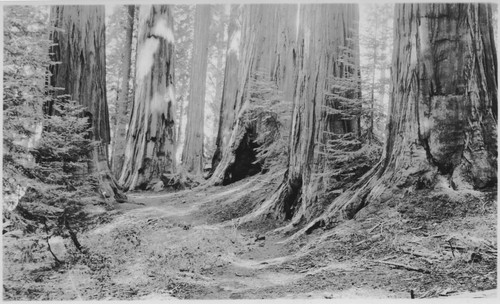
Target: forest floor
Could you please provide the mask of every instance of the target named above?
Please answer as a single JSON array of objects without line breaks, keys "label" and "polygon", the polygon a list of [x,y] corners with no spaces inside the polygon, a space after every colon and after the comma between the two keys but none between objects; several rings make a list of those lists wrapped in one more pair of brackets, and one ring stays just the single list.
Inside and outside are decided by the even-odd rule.
[{"label": "forest floor", "polygon": [[91,227],[77,235],[86,252],[78,252],[68,239],[51,239],[53,252],[66,263],[57,267],[41,241],[25,236],[4,235],[3,296],[5,300],[58,300],[121,299],[134,300],[179,298],[185,299],[364,298],[410,298],[410,291],[417,298],[458,296],[467,297],[496,297],[497,271],[497,212],[496,191],[483,195],[483,199],[454,199],[450,196],[421,193],[408,198],[396,199],[382,210],[368,212],[331,230],[316,229],[312,234],[290,238],[291,234],[278,233],[275,229],[285,224],[272,219],[251,223],[240,224],[237,218],[246,214],[275,191],[279,178],[256,176],[224,187],[200,188],[173,193],[157,192],[128,193],[133,203],[117,204],[112,211],[98,205],[90,206],[88,211],[94,214]]}]

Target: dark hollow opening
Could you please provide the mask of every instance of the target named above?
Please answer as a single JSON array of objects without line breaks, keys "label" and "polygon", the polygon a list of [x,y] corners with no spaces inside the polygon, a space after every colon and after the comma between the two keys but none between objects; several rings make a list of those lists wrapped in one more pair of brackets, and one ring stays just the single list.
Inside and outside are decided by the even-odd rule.
[{"label": "dark hollow opening", "polygon": [[261,172],[262,168],[261,163],[255,163],[257,151],[256,150],[259,146],[255,141],[257,135],[254,128],[247,127],[245,134],[240,144],[235,152],[235,160],[234,164],[230,166],[227,170],[223,181],[223,185],[227,185],[243,179]]}]

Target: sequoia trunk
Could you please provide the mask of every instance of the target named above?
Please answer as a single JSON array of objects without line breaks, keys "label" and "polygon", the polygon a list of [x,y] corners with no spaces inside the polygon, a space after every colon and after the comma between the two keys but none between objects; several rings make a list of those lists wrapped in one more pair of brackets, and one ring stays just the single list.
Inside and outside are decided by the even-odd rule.
[{"label": "sequoia trunk", "polygon": [[[257,79],[275,84],[279,90],[284,90],[285,76],[284,70],[288,68],[287,64],[292,62],[291,47],[295,39],[291,33],[295,27],[297,5],[260,5],[245,5],[241,7],[242,19],[240,29],[234,17],[238,14],[239,7],[233,7],[232,20],[229,26],[229,33],[225,80],[222,101],[216,152],[213,159],[214,171],[209,183],[217,185],[231,183],[260,170],[259,165],[254,163],[255,157],[254,142],[259,126],[245,123],[243,118],[251,104],[252,95],[250,89],[252,82]],[[286,35],[289,40],[280,40],[282,35]]]},{"label": "sequoia trunk", "polygon": [[[324,109],[335,106],[335,100],[326,98],[328,94],[334,92],[340,83],[348,82],[354,85],[348,89],[355,95],[359,90],[358,74],[359,64],[356,39],[357,35],[358,11],[357,5],[345,4],[313,4],[311,5],[301,5],[299,19],[297,50],[293,55],[297,73],[296,89],[294,95],[294,103],[289,150],[289,165],[283,181],[277,192],[261,208],[257,214],[273,212],[277,218],[299,220],[312,218],[322,210],[322,174],[325,168],[325,147],[328,140],[327,134],[357,133],[359,129],[359,121],[357,117],[346,119],[337,114],[330,114]],[[349,50],[349,62],[345,62],[346,50]]]},{"label": "sequoia trunk", "polygon": [[[108,109],[106,97],[105,60],[105,26],[104,21],[105,15],[104,6],[53,6],[51,12],[51,16],[55,30],[52,33],[51,38],[54,42],[51,52],[52,60],[59,63],[51,66],[51,86],[65,89],[57,93],[60,95],[66,94],[87,108],[87,114],[92,130],[93,139],[100,143],[94,151],[88,164],[89,173],[97,173],[100,184],[100,192],[105,199],[113,196],[118,202],[127,198],[120,191],[108,166],[107,147],[110,140]],[[47,104],[46,110],[47,114],[54,114],[51,104]]]},{"label": "sequoia trunk", "polygon": [[492,10],[489,4],[464,4],[396,4],[395,28],[400,29],[395,33],[392,69],[392,89],[388,127],[388,136],[382,161],[350,190],[337,199],[328,212],[328,218],[334,221],[339,218],[352,218],[357,212],[368,204],[383,203],[399,192],[406,191],[450,189],[450,190],[479,189],[495,185],[497,180],[497,62],[492,23]]},{"label": "sequoia trunk", "polygon": [[174,116],[175,118],[174,65],[174,54],[173,18],[168,5],[154,5],[150,6],[141,6],[139,12],[139,25],[135,85],[135,93],[132,112],[128,129],[123,168],[119,181],[126,189],[130,190],[140,187],[144,187],[154,179],[159,178],[164,173],[173,173],[175,169],[175,152],[176,142]]},{"label": "sequoia trunk", "polygon": [[241,19],[241,15],[242,5],[231,4],[230,20],[228,27],[228,37],[225,68],[223,88],[219,120],[218,131],[216,141],[216,147],[212,161],[212,169],[215,170],[220,162],[223,154],[228,147],[228,144],[235,113],[234,108],[236,103],[236,99],[238,82],[238,71],[240,59]]},{"label": "sequoia trunk", "polygon": [[187,171],[196,175],[201,175],[203,171],[203,153],[204,129],[205,88],[206,84],[208,45],[209,31],[211,15],[211,5],[196,5],[195,20],[195,25],[193,53],[191,69],[190,86],[190,98],[187,109],[186,139],[182,155],[182,165]]}]

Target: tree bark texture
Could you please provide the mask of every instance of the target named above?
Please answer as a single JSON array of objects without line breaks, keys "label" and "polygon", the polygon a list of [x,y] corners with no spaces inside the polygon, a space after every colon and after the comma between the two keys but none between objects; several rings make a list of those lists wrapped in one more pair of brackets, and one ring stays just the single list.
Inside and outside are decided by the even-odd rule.
[{"label": "tree bark texture", "polygon": [[[279,90],[284,90],[285,76],[285,70],[290,66],[285,63],[286,59],[291,66],[292,54],[291,47],[295,39],[291,34],[295,28],[297,5],[270,5],[261,4],[257,5],[245,5],[241,7],[233,7],[232,13],[233,17],[228,29],[229,33],[226,69],[216,150],[213,161],[214,172],[208,183],[218,185],[234,181],[244,177],[248,168],[254,165],[245,157],[239,156],[252,150],[252,141],[258,131],[258,126],[247,126],[242,118],[250,104],[249,87],[253,78],[257,78],[257,74],[264,75],[265,80],[276,83]],[[234,17],[241,8],[242,17],[241,28],[238,24],[238,20]],[[291,76],[286,80],[294,78]]]},{"label": "tree bark texture", "polygon": [[129,104],[130,77],[131,71],[132,44],[135,9],[134,4],[127,7],[127,19],[125,29],[125,40],[124,45],[123,60],[120,71],[121,77],[120,89],[118,94],[116,126],[114,136],[115,137],[112,152],[112,157],[111,168],[116,177],[120,175],[123,165],[127,128],[127,124],[129,120],[128,114]]},{"label": "tree bark texture", "polygon": [[203,153],[204,131],[204,117],[205,101],[206,81],[208,54],[208,45],[209,31],[211,16],[211,5],[196,5],[193,54],[191,65],[190,98],[187,109],[186,139],[182,154],[182,166],[189,172],[196,175],[201,175],[203,172]]},{"label": "tree bark texture", "polygon": [[392,68],[392,88],[388,126],[388,135],[382,161],[351,189],[336,199],[327,213],[328,222],[352,217],[367,204],[383,203],[402,190],[413,192],[421,189],[448,190],[479,189],[496,185],[497,176],[497,62],[492,23],[492,12],[490,4],[422,4],[396,4],[395,35]]},{"label": "tree bark texture", "polygon": [[[51,65],[51,86],[64,89],[56,94],[61,95],[68,94],[71,98],[87,108],[87,115],[93,131],[92,138],[101,143],[94,151],[88,164],[90,173],[97,173],[100,181],[100,191],[104,198],[109,198],[112,194],[118,202],[127,198],[121,193],[108,165],[107,149],[110,139],[108,108],[106,97],[105,58],[105,17],[104,6],[52,6],[51,15],[55,29],[52,33],[51,38],[55,44],[51,49],[51,59],[59,64]],[[50,103],[45,111],[50,115],[54,114]]]},{"label": "tree bark texture", "polygon": [[140,6],[139,13],[139,24],[135,84],[135,93],[132,112],[128,129],[123,168],[119,181],[126,189],[131,190],[145,186],[154,179],[160,178],[163,173],[173,173],[175,169],[175,150],[176,146],[175,123],[174,50],[173,19],[169,5]]},{"label": "tree bark texture", "polygon": [[[294,63],[297,69],[297,80],[294,96],[294,103],[289,150],[289,165],[282,184],[276,193],[262,207],[262,211],[267,212],[269,207],[278,218],[285,219],[309,219],[318,214],[322,209],[321,196],[324,192],[321,188],[321,178],[313,175],[320,176],[325,166],[324,157],[319,153],[326,142],[325,131],[340,134],[351,132],[356,133],[359,128],[359,120],[355,118],[346,120],[336,115],[326,113],[324,109],[328,106],[332,106],[325,96],[333,91],[333,87],[339,79],[347,77],[357,77],[356,69],[347,73],[348,65],[341,60],[346,49],[354,50],[351,66],[355,66],[359,71],[359,52],[356,52],[357,26],[359,17],[357,5],[349,4],[314,4],[300,6],[297,48],[297,52],[294,56]],[[331,79],[337,79],[332,83]]]},{"label": "tree bark texture", "polygon": [[212,170],[215,170],[220,162],[223,154],[227,148],[232,129],[232,125],[234,121],[237,90],[238,84],[238,70],[240,58],[241,18],[242,5],[236,4],[231,4],[230,17],[228,28],[228,38],[226,56],[223,87],[217,137],[216,140],[216,147],[212,161]]}]

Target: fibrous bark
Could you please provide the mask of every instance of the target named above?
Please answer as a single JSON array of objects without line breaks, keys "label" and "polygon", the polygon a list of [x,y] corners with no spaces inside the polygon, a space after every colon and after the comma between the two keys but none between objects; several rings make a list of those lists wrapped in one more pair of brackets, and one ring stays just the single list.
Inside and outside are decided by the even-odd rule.
[{"label": "fibrous bark", "polygon": [[127,134],[127,139],[123,169],[119,181],[126,189],[130,190],[145,186],[154,179],[159,179],[163,173],[171,173],[175,171],[175,154],[176,142],[174,116],[175,118],[174,51],[173,20],[169,5],[153,5],[151,6],[141,6],[139,12],[139,26],[135,83],[135,92],[132,113]]},{"label": "fibrous bark", "polygon": [[223,89],[219,119],[218,131],[216,141],[216,147],[212,161],[212,169],[217,168],[228,145],[235,113],[234,109],[236,102],[238,79],[237,77],[240,58],[241,21],[241,5],[232,4],[231,6],[230,19],[228,27],[228,37],[226,58]]},{"label": "fibrous bark", "polygon": [[211,5],[196,5],[194,41],[190,83],[190,95],[187,111],[187,115],[186,136],[184,148],[182,152],[182,166],[189,172],[196,175],[201,175],[203,172],[203,157],[204,125],[205,92],[206,82],[209,29],[210,25],[211,13]]},{"label": "fibrous bark", "polygon": [[403,190],[413,192],[421,189],[444,190],[479,189],[496,185],[497,178],[497,63],[492,24],[492,10],[489,4],[465,4],[396,4],[394,49],[392,67],[392,88],[388,126],[388,134],[382,161],[351,189],[335,200],[327,214],[330,222],[352,217],[367,204],[381,204]]},{"label": "fibrous bark", "polygon": [[[356,40],[357,35],[358,9],[357,5],[345,4],[314,4],[300,6],[297,46],[297,51],[293,54],[297,77],[289,149],[289,164],[283,181],[278,191],[261,208],[257,213],[266,214],[270,211],[277,217],[283,219],[309,219],[318,214],[322,208],[320,197],[323,193],[321,175],[325,168],[324,148],[328,139],[326,133],[342,134],[347,133],[357,134],[359,127],[359,118],[346,119],[337,114],[325,113],[325,108],[335,106],[334,101],[327,98],[327,94],[334,92],[337,82],[341,80],[354,83],[349,94],[356,94],[360,91],[357,82],[359,63]],[[344,60],[345,50],[350,50],[352,58],[348,65]],[[354,66],[355,70],[349,71]]]},{"label": "fibrous bark", "polygon": [[[51,12],[51,16],[55,29],[51,35],[54,45],[51,49],[51,60],[59,63],[52,65],[50,70],[52,75],[50,80],[52,87],[64,89],[56,93],[60,95],[69,95],[71,99],[86,107],[93,139],[100,143],[95,149],[88,164],[89,173],[97,173],[100,181],[100,192],[106,198],[113,196],[118,202],[127,198],[121,193],[108,166],[107,147],[110,140],[108,109],[106,97],[105,58],[105,28],[104,21],[105,15],[104,6],[53,6]],[[44,110],[52,116],[54,110],[49,102]]]},{"label": "fibrous bark", "polygon": [[129,94],[131,66],[132,44],[135,9],[135,5],[129,5],[127,8],[127,17],[125,29],[125,36],[123,56],[120,71],[120,86],[117,101],[117,106],[114,135],[114,143],[112,146],[112,153],[111,169],[117,177],[121,172],[124,159],[124,154],[127,126],[129,119],[128,115],[129,103]]},{"label": "fibrous bark", "polygon": [[[255,159],[255,138],[260,126],[248,124],[243,118],[251,103],[250,88],[252,81],[262,76],[263,80],[275,83],[279,89],[283,90],[284,72],[287,67],[283,49],[291,53],[289,48],[295,37],[287,36],[288,40],[279,40],[279,36],[288,35],[295,26],[297,5],[264,5],[247,5],[232,8],[232,19],[228,28],[229,34],[225,77],[216,150],[213,160],[213,174],[208,184],[223,184],[232,182],[251,174],[259,171],[259,165],[252,163]],[[240,10],[242,15],[241,28],[236,18]]]}]

